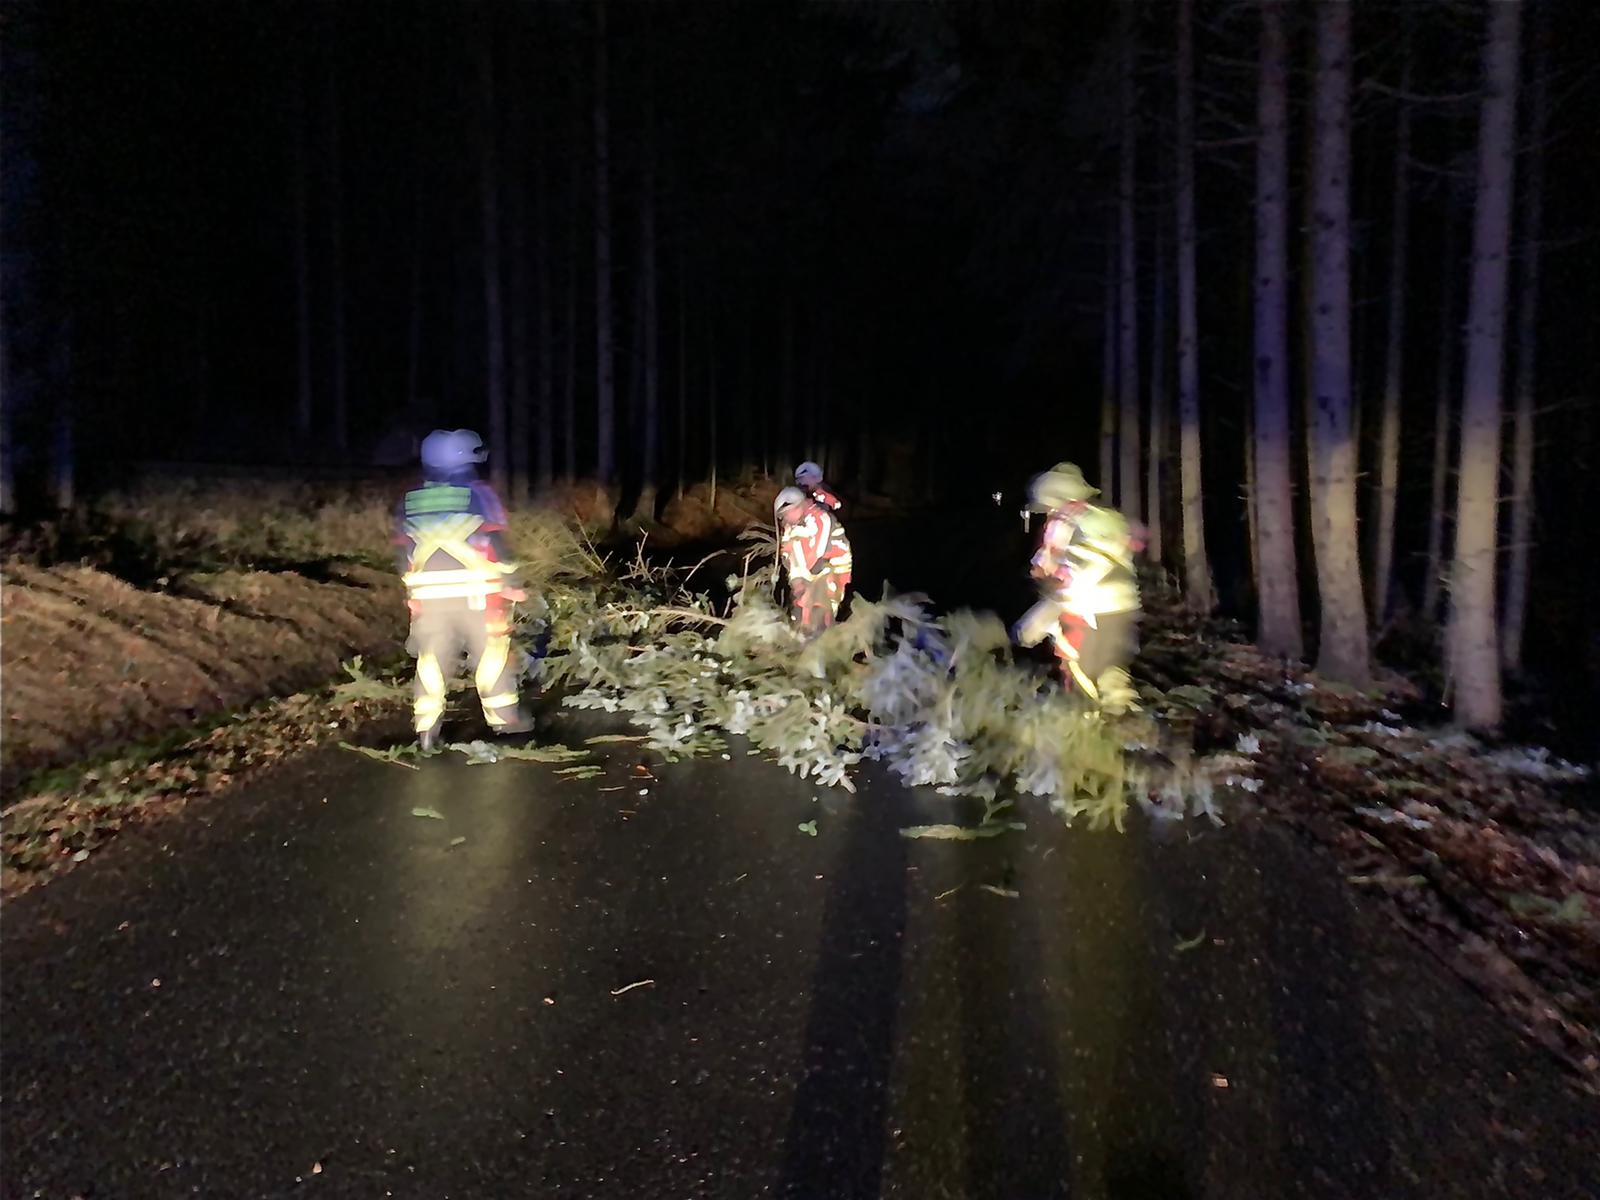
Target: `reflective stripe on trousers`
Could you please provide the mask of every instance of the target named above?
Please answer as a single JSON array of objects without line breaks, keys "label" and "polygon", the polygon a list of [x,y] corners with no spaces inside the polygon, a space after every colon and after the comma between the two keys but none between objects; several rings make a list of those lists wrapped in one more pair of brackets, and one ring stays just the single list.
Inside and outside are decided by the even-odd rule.
[{"label": "reflective stripe on trousers", "polygon": [[493,604],[487,609],[468,608],[459,601],[422,601],[411,625],[411,645],[418,658],[414,689],[414,727],[419,733],[434,727],[442,716],[448,683],[465,653],[485,716],[491,727],[508,724],[518,703],[517,675],[511,650],[509,627],[503,605]]}]

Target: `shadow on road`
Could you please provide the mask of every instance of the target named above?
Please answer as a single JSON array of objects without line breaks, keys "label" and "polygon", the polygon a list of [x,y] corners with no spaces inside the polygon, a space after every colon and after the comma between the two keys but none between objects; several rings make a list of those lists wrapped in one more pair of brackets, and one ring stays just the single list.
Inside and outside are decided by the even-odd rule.
[{"label": "shadow on road", "polygon": [[786,1197],[866,1200],[879,1195],[887,1147],[886,1134],[907,914],[906,843],[897,831],[904,822],[904,796],[879,796],[880,802],[851,811],[845,845],[832,867],[805,1036],[804,1077],[797,1091],[786,1136],[778,1194]]}]

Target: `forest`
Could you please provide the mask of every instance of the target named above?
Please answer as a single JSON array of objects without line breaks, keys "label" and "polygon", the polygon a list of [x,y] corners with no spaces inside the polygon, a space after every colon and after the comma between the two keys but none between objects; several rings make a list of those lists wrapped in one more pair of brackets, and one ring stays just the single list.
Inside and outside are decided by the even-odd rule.
[{"label": "forest", "polygon": [[403,464],[432,425],[479,427],[493,448],[495,480],[519,503],[563,478],[617,487],[618,515],[651,514],[687,482],[778,474],[808,457],[854,488],[917,503],[1018,488],[1041,452],[1082,460],[1113,502],[1149,528],[1149,562],[1178,580],[1189,605],[1254,616],[1261,646],[1359,686],[1377,652],[1410,666],[1440,638],[1442,695],[1470,728],[1502,725],[1504,678],[1520,679],[1530,655],[1568,692],[1595,679],[1594,554],[1573,553],[1593,493],[1596,405],[1588,361],[1595,282],[1586,5],[1547,3],[732,5],[691,4],[343,5],[70,9],[9,4],[6,192],[4,500],[8,512],[62,508],[124,480],[133,463],[254,463],[326,472]]},{"label": "forest", "polygon": [[[1593,368],[1600,300],[1600,8],[1586,0],[0,0],[0,854],[8,1194],[327,1194],[1100,1197],[1589,1196],[1600,1076],[1600,540],[1600,393]],[[1022,635],[1057,516],[1136,546],[1111,615],[1137,635],[1099,693]],[[426,578],[412,508],[430,432],[481,434],[495,510],[467,474],[450,474],[451,528],[493,526],[514,559]],[[798,627],[784,502],[822,513],[849,596],[819,630]],[[1040,479],[1084,482],[1096,496],[1039,501]]]}]

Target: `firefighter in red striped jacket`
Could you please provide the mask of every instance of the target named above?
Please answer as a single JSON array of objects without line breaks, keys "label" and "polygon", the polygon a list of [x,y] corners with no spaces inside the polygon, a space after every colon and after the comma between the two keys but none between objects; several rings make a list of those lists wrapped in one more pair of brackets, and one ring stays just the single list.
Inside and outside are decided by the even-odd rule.
[{"label": "firefighter in red striped jacket", "polygon": [[807,461],[800,464],[795,471],[796,485],[809,496],[831,512],[837,513],[842,508],[842,501],[826,485],[822,468],[815,462]]},{"label": "firefighter in red striped jacket", "polygon": [[794,618],[803,633],[810,637],[833,625],[851,578],[852,560],[848,539],[840,522],[824,505],[795,487],[783,488],[774,502],[780,537],[780,558],[789,578]]},{"label": "firefighter in red striped jacket", "polygon": [[508,516],[491,485],[477,478],[476,466],[488,457],[477,434],[467,430],[434,431],[421,444],[424,484],[406,493],[396,513],[397,562],[404,577],[412,623],[408,649],[418,659],[414,690],[414,726],[424,752],[437,748],[448,683],[465,652],[491,730],[503,734],[526,732],[534,727],[519,705],[520,657],[511,653],[511,605],[525,597],[503,538]]}]

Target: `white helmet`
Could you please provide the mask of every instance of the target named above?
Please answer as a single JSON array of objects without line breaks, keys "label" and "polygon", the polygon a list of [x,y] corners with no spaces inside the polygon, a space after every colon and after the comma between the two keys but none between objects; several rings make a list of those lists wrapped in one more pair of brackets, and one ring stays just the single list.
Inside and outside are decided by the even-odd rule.
[{"label": "white helmet", "polygon": [[1029,486],[1030,508],[1036,511],[1049,511],[1075,502],[1088,500],[1099,494],[1097,489],[1087,484],[1079,467],[1074,464],[1064,462],[1034,477]]},{"label": "white helmet", "polygon": [[774,502],[774,512],[778,515],[795,506],[805,504],[807,497],[798,487],[785,487],[777,495]]},{"label": "white helmet", "polygon": [[804,461],[795,470],[794,476],[797,483],[802,487],[813,487],[821,483],[824,477],[823,469],[816,463],[811,461]]},{"label": "white helmet", "polygon": [[485,461],[488,455],[478,434],[469,430],[459,429],[454,431],[435,430],[422,441],[420,453],[422,463],[426,467],[447,472],[455,471],[467,466]]}]

